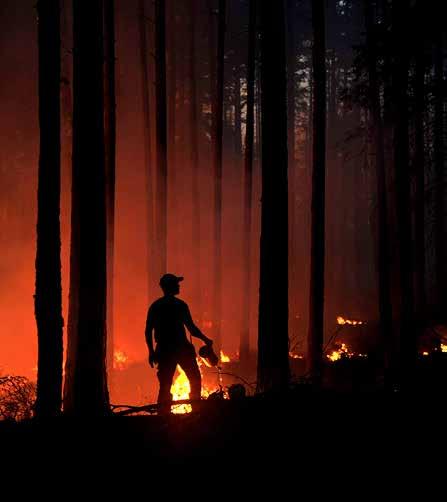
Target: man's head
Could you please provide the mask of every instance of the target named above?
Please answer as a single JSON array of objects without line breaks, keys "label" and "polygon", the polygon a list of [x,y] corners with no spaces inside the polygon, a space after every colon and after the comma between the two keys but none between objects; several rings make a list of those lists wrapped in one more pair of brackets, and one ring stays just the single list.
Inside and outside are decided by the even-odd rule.
[{"label": "man's head", "polygon": [[179,294],[180,290],[179,283],[185,278],[172,275],[174,274],[167,273],[161,277],[159,284],[165,295],[175,295]]}]

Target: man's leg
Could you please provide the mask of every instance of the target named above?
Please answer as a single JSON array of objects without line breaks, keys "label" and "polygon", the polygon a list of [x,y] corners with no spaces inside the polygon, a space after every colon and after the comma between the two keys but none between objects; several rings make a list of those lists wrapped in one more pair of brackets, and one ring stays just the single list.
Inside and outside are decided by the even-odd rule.
[{"label": "man's leg", "polygon": [[164,414],[170,413],[171,408],[172,396],[170,392],[173,378],[177,364],[176,358],[173,356],[165,356],[160,358],[158,365],[158,369],[157,374],[160,386],[158,395],[159,413]]},{"label": "man's leg", "polygon": [[181,353],[179,360],[179,364],[185,373],[189,381],[191,390],[190,397],[191,400],[200,400],[201,394],[201,376],[199,368],[197,362],[195,350],[193,346],[184,349]]}]

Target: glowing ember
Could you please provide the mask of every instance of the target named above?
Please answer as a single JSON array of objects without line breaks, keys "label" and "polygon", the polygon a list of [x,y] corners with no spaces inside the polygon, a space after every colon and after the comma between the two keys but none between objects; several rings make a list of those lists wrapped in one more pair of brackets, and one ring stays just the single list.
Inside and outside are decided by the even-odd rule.
[{"label": "glowing ember", "polygon": [[447,353],[447,344],[441,344],[441,350],[443,353]]},{"label": "glowing ember", "polygon": [[353,326],[362,325],[365,323],[361,321],[347,319],[341,316],[338,316],[337,319],[337,323],[340,325],[351,325]]},{"label": "glowing ember", "polygon": [[426,357],[427,356],[429,356],[429,352],[425,351],[421,353],[423,354],[422,355]]},{"label": "glowing ember", "polygon": [[223,363],[229,363],[230,361],[230,357],[228,356],[221,350],[220,353],[220,361]]},{"label": "glowing ember", "polygon": [[305,358],[301,355],[291,352],[289,352],[289,357],[293,359],[303,359]]},{"label": "glowing ember", "polygon": [[122,371],[126,369],[128,366],[129,362],[129,358],[124,351],[123,351],[119,349],[114,350],[113,367],[116,370]]}]

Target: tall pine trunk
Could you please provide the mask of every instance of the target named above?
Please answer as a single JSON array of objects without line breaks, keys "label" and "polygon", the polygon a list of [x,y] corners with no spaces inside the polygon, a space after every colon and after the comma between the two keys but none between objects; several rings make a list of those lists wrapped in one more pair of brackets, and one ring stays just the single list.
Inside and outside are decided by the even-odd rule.
[{"label": "tall pine trunk", "polygon": [[190,101],[189,110],[190,114],[189,119],[190,139],[190,157],[192,189],[192,209],[193,213],[192,230],[192,249],[194,274],[193,297],[196,304],[197,311],[202,317],[201,274],[201,221],[200,202],[201,198],[200,191],[199,166],[198,119],[196,68],[197,55],[196,52],[196,25],[197,7],[196,0],[192,0],[192,5],[190,11],[190,44],[189,65]]},{"label": "tall pine trunk", "polygon": [[141,79],[141,90],[143,110],[144,158],[146,185],[146,198],[147,252],[147,298],[148,302],[153,301],[158,289],[156,286],[158,280],[156,262],[155,222],[154,187],[154,175],[152,149],[152,137],[151,116],[149,71],[147,29],[147,22],[145,4],[145,0],[139,0],[138,7],[139,43],[139,48]]},{"label": "tall pine trunk", "polygon": [[218,351],[221,347],[222,274],[222,179],[223,157],[223,111],[224,89],[224,57],[226,22],[226,0],[219,0],[218,25],[217,50],[216,90],[214,98],[213,115],[214,115],[213,148],[214,184],[214,209],[213,270],[213,315],[214,337],[215,345]]},{"label": "tall pine trunk", "polygon": [[156,226],[155,230],[156,236],[157,270],[159,277],[165,273],[167,269],[167,180],[168,169],[167,148],[167,100],[166,77],[166,9],[165,0],[155,0],[156,29],[155,43],[156,49],[156,154],[157,162],[156,193]]},{"label": "tall pine trunk", "polygon": [[107,367],[109,374],[113,373],[114,341],[114,248],[115,226],[115,182],[116,160],[116,115],[115,54],[115,0],[104,0],[105,63],[104,96],[105,155],[106,175],[106,204],[107,244]]},{"label": "tall pine trunk", "polygon": [[260,4],[261,8],[261,71],[262,187],[260,260],[258,359],[258,391],[273,390],[277,391],[286,389],[289,381],[288,330],[288,193],[287,170],[288,157],[287,140],[287,87],[286,64],[285,14],[283,1],[273,2],[267,0],[262,0]]},{"label": "tall pine trunk", "polygon": [[73,7],[74,37],[74,102],[73,135],[72,224],[70,287],[70,325],[64,396],[64,412],[75,415],[102,416],[109,412],[106,365],[106,298],[107,294],[106,197],[106,178],[104,128],[104,88],[103,1],[92,0],[88,2],[75,2]]},{"label": "tall pine trunk", "polygon": [[399,264],[399,312],[398,355],[397,378],[404,386],[410,383],[414,373],[417,354],[417,348],[414,323],[414,297],[412,224],[410,207],[411,201],[411,179],[409,163],[409,129],[408,106],[408,85],[409,59],[407,43],[409,34],[407,28],[406,21],[408,17],[408,0],[393,4],[392,17],[393,59],[392,84],[393,102],[393,117],[394,133],[393,142],[397,227],[397,249]]},{"label": "tall pine trunk", "polygon": [[254,142],[255,104],[255,82],[256,60],[257,16],[257,0],[250,0],[249,5],[249,31],[247,69],[247,101],[245,146],[244,171],[244,246],[243,250],[244,264],[244,284],[243,288],[244,294],[244,299],[242,325],[242,329],[239,352],[241,361],[245,361],[249,358],[250,346],[251,291],[252,273],[251,261],[252,239],[252,210],[253,186]]},{"label": "tall pine trunk", "polygon": [[388,215],[384,134],[380,100],[380,89],[377,71],[377,40],[375,32],[375,22],[374,9],[372,0],[365,0],[365,10],[367,41],[369,82],[369,98],[375,155],[376,191],[378,213],[377,224],[377,267],[380,326],[380,331],[385,352],[385,368],[389,370],[392,348],[392,311],[389,264],[390,260],[388,232]]},{"label": "tall pine trunk", "polygon": [[311,228],[311,259],[309,316],[308,350],[310,375],[318,382],[321,376],[323,356],[324,330],[325,241],[325,218],[326,140],[326,83],[325,48],[326,42],[325,29],[325,0],[312,0],[312,19],[314,40],[313,45],[313,149],[312,162],[313,166],[312,181]]},{"label": "tall pine trunk", "polygon": [[48,417],[58,415],[61,410],[62,390],[63,322],[62,317],[60,212],[61,149],[60,94],[61,67],[60,36],[60,0],[39,0],[37,7],[38,11],[39,99],[40,153],[39,161],[38,186],[37,252],[36,257],[35,307],[38,337],[38,365],[36,417]]}]

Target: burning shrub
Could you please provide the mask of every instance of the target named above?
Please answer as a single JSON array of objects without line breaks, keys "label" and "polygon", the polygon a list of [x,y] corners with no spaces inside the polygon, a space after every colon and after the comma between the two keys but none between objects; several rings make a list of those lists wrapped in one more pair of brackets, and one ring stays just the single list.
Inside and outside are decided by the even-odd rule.
[{"label": "burning shrub", "polygon": [[36,387],[34,383],[30,382],[27,378],[19,376],[0,376],[0,420],[8,420],[19,421],[32,418],[33,414],[33,409],[36,397]]}]

